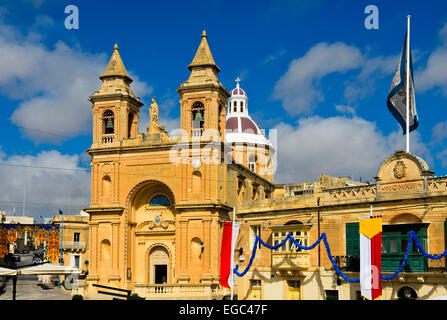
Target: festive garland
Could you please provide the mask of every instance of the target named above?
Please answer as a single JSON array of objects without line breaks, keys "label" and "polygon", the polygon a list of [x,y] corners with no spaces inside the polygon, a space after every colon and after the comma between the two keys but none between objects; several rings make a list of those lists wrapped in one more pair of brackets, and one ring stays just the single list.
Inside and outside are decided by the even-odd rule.
[{"label": "festive garland", "polygon": [[24,232],[30,232],[30,237],[34,237],[37,243],[42,243],[47,241],[47,258],[53,263],[58,263],[60,252],[60,227],[57,225],[35,224],[0,224],[0,258],[2,258],[9,253],[8,244],[15,242],[23,236]]},{"label": "festive garland", "polygon": [[[293,236],[289,232],[285,239],[279,243],[273,246],[267,244],[258,236],[256,236],[251,256],[248,264],[243,272],[238,272],[239,265],[236,265],[233,272],[240,277],[244,276],[250,268],[256,255],[258,241],[265,247],[271,250],[275,250],[281,247],[289,240],[290,240],[302,250],[311,250],[323,240],[329,259],[331,262],[334,269],[341,278],[348,282],[355,283],[359,282],[361,278],[349,278],[340,270],[332,256],[329,244],[325,233],[322,233],[318,239],[310,246],[302,246]],[[392,275],[388,276],[381,275],[381,280],[390,280],[397,276],[402,270],[406,264],[413,240],[418,250],[427,258],[438,260],[446,256],[447,254],[447,250],[436,256],[427,253],[420,244],[414,231],[411,231],[409,235],[409,239],[404,257],[400,266]]]}]

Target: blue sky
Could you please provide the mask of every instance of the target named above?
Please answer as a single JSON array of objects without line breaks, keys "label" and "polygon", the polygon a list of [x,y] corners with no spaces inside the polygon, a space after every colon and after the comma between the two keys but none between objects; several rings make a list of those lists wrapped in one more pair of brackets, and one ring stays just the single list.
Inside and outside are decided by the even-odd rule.
[{"label": "blue sky", "polygon": [[[0,208],[23,213],[22,200],[26,197],[26,214],[47,216],[57,213],[58,208],[74,213],[89,204],[89,158],[84,151],[91,145],[91,107],[87,97],[100,87],[99,75],[103,72],[112,52],[113,44],[118,43],[125,66],[134,80],[133,89],[145,104],[141,117],[141,128],[145,128],[150,98],[155,97],[159,101],[161,122],[171,129],[177,128],[180,111],[176,89],[189,75],[188,67],[199,45],[201,32],[205,29],[215,61],[220,68],[219,79],[229,91],[235,86],[234,79],[239,76],[249,99],[249,113],[265,130],[275,129],[278,133],[276,183],[314,181],[320,174],[347,175],[356,180],[372,180],[381,162],[398,149],[404,148],[404,138],[400,126],[386,108],[386,99],[402,47],[406,29],[406,15],[412,15],[411,47],[413,52],[416,101],[420,122],[419,128],[411,135],[411,151],[425,160],[438,176],[447,174],[447,114],[443,111],[447,100],[447,5],[434,0],[420,1],[169,1],[91,1],[7,0],[0,3],[0,108],[3,137],[0,142],[0,176],[6,181],[1,188]],[[365,7],[372,4],[379,8],[379,30],[368,30],[364,27]],[[76,5],[79,10],[79,30],[67,30],[64,26],[66,5]]]}]

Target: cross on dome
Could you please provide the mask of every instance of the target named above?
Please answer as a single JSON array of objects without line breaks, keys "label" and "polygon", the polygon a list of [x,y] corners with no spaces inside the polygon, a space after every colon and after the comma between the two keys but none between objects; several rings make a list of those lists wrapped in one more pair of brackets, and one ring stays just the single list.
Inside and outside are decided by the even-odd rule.
[{"label": "cross on dome", "polygon": [[238,89],[239,87],[239,83],[241,80],[238,76],[235,80],[237,87]]}]

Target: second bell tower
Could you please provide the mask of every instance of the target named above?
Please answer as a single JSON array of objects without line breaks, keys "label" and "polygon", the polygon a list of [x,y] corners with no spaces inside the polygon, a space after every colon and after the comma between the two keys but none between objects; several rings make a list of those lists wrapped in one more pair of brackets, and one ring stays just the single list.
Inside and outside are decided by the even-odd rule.
[{"label": "second bell tower", "polygon": [[229,95],[227,91],[217,78],[217,73],[221,70],[215,63],[208,44],[206,32],[203,31],[200,44],[195,56],[188,68],[191,72],[189,78],[181,84],[177,91],[180,95],[181,113],[181,128],[189,135],[190,139],[196,139],[206,135],[209,137],[217,138],[224,143],[225,139],[226,113],[226,102]]}]

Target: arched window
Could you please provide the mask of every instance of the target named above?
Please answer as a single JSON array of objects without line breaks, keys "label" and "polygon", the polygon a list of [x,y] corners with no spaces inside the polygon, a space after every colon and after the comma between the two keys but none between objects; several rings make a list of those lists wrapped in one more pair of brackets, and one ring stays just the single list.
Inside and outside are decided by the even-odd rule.
[{"label": "arched window", "polygon": [[256,171],[256,156],[252,154],[251,156],[250,154],[248,161],[249,169],[254,172]]},{"label": "arched window", "polygon": [[201,136],[201,131],[203,130],[205,121],[204,108],[205,110],[204,105],[200,102],[196,102],[192,105],[191,109],[192,115],[192,122],[193,136]]},{"label": "arched window", "polygon": [[103,119],[103,130],[104,134],[113,134],[114,132],[114,114],[112,111],[108,110],[103,113],[102,121]]},{"label": "arched window", "polygon": [[155,196],[150,200],[150,206],[170,206],[170,202],[168,198],[166,196],[159,194]]}]

